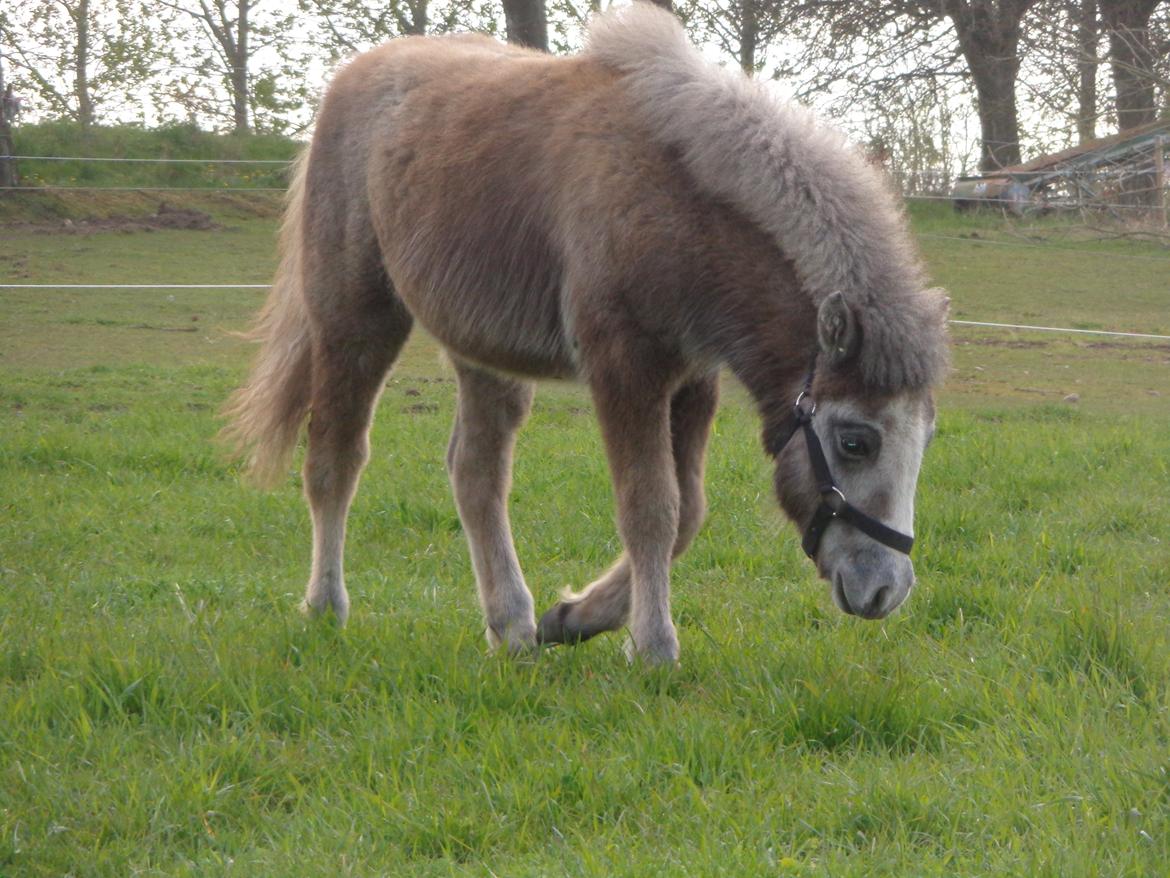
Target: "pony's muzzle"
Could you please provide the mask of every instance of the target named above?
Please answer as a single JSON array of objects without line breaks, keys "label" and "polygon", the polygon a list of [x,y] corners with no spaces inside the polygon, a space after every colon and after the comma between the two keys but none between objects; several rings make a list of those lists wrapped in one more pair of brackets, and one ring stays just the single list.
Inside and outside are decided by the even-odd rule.
[{"label": "pony's muzzle", "polygon": [[867,548],[852,554],[847,561],[836,568],[829,577],[834,601],[841,610],[851,615],[872,620],[885,618],[905,600],[915,582],[913,566],[908,557],[888,550]]}]

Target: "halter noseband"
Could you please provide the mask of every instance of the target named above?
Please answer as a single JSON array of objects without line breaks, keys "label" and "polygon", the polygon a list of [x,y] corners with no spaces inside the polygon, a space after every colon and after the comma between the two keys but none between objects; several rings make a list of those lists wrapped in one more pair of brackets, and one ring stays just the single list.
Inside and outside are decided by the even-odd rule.
[{"label": "halter noseband", "polygon": [[879,543],[904,554],[909,554],[914,542],[913,537],[893,529],[851,505],[832,476],[820,440],[812,426],[816,405],[811,395],[814,371],[810,370],[805,386],[798,395],[793,406],[790,426],[769,441],[767,451],[774,458],[778,456],[798,430],[803,430],[810,461],[821,500],[802,538],[802,547],[807,556],[814,560],[824,533],[833,519],[839,519],[851,525]]}]

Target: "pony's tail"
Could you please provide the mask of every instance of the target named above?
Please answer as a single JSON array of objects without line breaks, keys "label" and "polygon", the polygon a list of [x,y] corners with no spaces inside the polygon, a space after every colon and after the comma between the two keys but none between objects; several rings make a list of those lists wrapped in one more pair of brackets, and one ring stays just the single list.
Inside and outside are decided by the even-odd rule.
[{"label": "pony's tail", "polygon": [[311,367],[310,327],[303,289],[301,246],[304,179],[307,163],[308,149],[295,160],[279,242],[280,262],[268,296],[251,329],[241,336],[262,345],[246,383],[230,397],[221,414],[229,421],[220,434],[234,457],[243,460],[248,480],[261,487],[271,487],[285,477],[310,403]]}]

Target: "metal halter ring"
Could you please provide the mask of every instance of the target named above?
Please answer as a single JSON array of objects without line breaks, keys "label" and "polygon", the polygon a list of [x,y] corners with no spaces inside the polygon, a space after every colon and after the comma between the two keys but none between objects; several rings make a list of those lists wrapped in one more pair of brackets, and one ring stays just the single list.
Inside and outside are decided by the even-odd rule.
[{"label": "metal halter ring", "polygon": [[[811,400],[810,391],[808,389],[800,391],[794,405],[795,410],[806,417],[810,418],[815,414],[817,406],[815,400]],[[807,411],[802,408],[802,403],[806,398],[810,400],[811,406]]]},{"label": "metal halter ring", "polygon": [[[838,516],[841,511],[848,505],[847,499],[841,490],[837,485],[831,485],[827,491],[822,494],[822,499],[831,510],[834,517]],[[835,495],[837,499],[831,499]]]}]

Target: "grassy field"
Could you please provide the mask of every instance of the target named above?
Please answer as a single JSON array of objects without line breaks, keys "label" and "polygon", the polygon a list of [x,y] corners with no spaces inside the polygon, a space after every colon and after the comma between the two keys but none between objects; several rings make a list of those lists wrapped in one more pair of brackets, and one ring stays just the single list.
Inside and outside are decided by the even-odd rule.
[{"label": "grassy field", "polygon": [[[16,165],[23,187],[191,187],[260,189],[283,186],[287,183],[284,163],[296,153],[298,142],[273,134],[214,134],[184,124],[154,130],[132,125],[94,126],[84,131],[75,123],[56,121],[17,127],[14,132],[14,154],[24,157]],[[52,200],[30,199],[17,202],[23,217]],[[98,157],[120,161],[62,161],[71,157]],[[180,160],[166,163],[125,161],[143,158]],[[12,205],[10,198],[0,201],[0,219]]]},{"label": "grassy field", "polygon": [[[304,622],[294,611],[307,568],[309,527],[296,476],[270,495],[244,488],[213,445],[215,410],[242,374],[250,351],[223,331],[242,327],[261,291],[0,291],[0,876],[100,875],[835,876],[1163,876],[1170,864],[1170,344],[955,329],[955,366],[919,490],[917,592],[891,620],[866,624],[838,613],[773,504],[755,416],[730,383],[711,444],[709,521],[673,578],[684,664],[672,673],[628,668],[616,635],[523,662],[486,654],[469,562],[441,463],[455,395],[451,378],[426,338],[414,339],[381,400],[373,456],[352,516],[347,568],[354,610],[348,629]],[[1053,225],[1014,226],[924,209],[914,217],[932,270],[962,318],[1170,333],[1170,255],[1148,243],[1083,241]],[[567,584],[584,584],[617,554],[607,474],[587,396],[575,387],[544,387],[520,441],[512,508],[519,553],[541,609]],[[0,282],[266,282],[272,267],[273,219],[214,202],[219,231],[50,236],[0,229]]]}]

